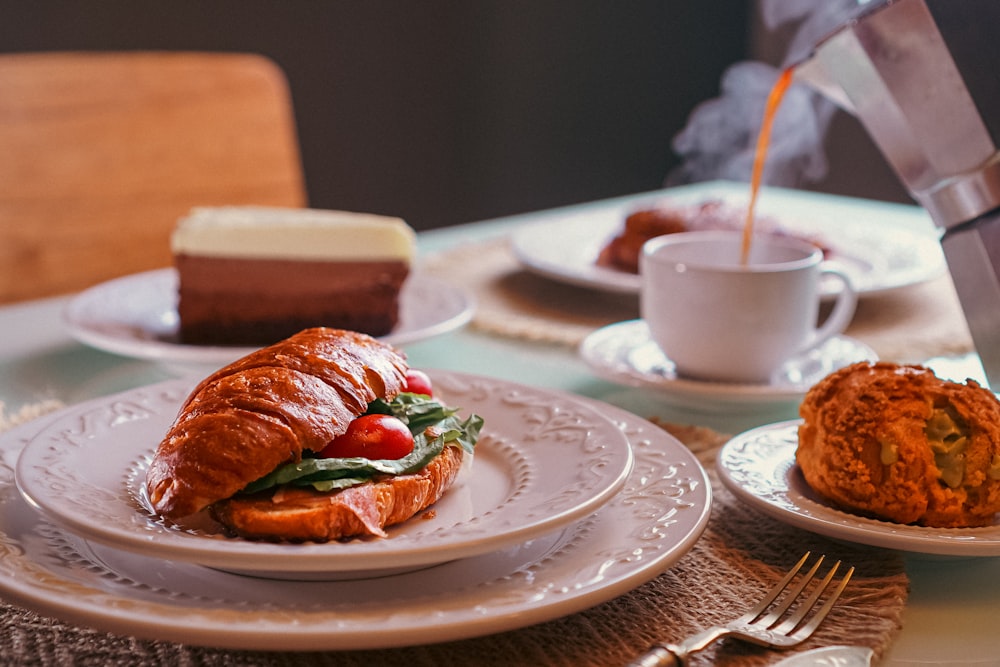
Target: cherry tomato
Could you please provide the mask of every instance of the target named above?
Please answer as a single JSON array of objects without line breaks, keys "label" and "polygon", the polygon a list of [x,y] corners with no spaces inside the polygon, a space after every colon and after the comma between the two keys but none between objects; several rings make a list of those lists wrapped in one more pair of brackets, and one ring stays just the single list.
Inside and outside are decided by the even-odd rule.
[{"label": "cherry tomato", "polygon": [[403,391],[411,393],[423,394],[429,396],[433,396],[431,380],[427,374],[419,370],[413,369],[407,370],[405,385]]},{"label": "cherry tomato", "polygon": [[410,453],[414,447],[414,438],[406,424],[396,417],[383,414],[372,414],[359,417],[350,423],[346,432],[333,440],[319,453],[319,457],[330,458],[364,457],[370,459],[399,459]]}]

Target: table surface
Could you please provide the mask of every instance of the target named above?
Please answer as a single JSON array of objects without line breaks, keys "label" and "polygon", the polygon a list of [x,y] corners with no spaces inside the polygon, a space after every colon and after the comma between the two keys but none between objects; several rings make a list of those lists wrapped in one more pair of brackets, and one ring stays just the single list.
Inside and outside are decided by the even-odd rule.
[{"label": "table surface", "polygon": [[[154,363],[121,357],[87,347],[71,339],[60,318],[68,298],[54,298],[0,307],[0,398],[10,415],[21,406],[51,397],[68,404],[173,377],[171,371]],[[643,416],[701,425],[732,433],[760,424],[796,416],[793,408],[784,408],[784,413],[743,414],[738,417],[675,407],[650,395],[649,391],[619,386],[595,377],[570,347],[487,334],[469,327],[404,347],[412,366],[456,370],[570,391],[623,407]],[[1000,651],[1000,637],[994,627],[995,608],[1000,604],[1000,558],[964,559],[907,555],[907,570],[913,584],[902,631],[884,663],[890,665],[995,665]],[[466,242],[503,236],[519,225],[539,223],[554,213],[549,211],[430,231],[419,234],[420,251],[425,256]],[[912,209],[910,217],[914,226],[929,224],[919,209]],[[857,201],[858,206],[890,208],[897,219],[899,206]]]}]

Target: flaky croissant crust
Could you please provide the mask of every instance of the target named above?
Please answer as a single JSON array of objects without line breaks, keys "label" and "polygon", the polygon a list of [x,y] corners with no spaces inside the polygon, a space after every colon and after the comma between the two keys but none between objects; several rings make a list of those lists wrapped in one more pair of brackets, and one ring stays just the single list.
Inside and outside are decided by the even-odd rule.
[{"label": "flaky croissant crust", "polygon": [[282,464],[299,461],[304,450],[318,451],[347,429],[348,424],[376,398],[390,400],[404,388],[407,368],[405,357],[393,347],[364,334],[329,328],[312,328],[242,358],[207,377],[191,392],[155,453],[146,475],[146,488],[153,509],[162,516],[177,518],[193,514],[220,500],[229,497]]}]

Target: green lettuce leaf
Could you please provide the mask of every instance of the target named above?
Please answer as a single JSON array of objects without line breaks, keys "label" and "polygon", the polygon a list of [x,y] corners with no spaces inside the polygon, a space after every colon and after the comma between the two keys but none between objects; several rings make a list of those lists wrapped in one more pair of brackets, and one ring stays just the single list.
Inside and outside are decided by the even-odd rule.
[{"label": "green lettuce leaf", "polygon": [[[425,395],[404,393],[389,402],[378,399],[371,403],[367,413],[389,414],[397,417],[407,425],[414,436],[414,450],[401,459],[325,458],[305,457],[300,462],[283,465],[247,486],[241,493],[255,493],[278,485],[309,486],[323,492],[337,490],[364,483],[377,475],[400,475],[416,472],[423,468],[447,446],[459,446],[469,453],[473,452],[483,424],[482,418],[474,414],[463,420],[457,416],[458,409],[447,407]],[[425,431],[431,425],[441,434],[433,438],[427,438]]]}]

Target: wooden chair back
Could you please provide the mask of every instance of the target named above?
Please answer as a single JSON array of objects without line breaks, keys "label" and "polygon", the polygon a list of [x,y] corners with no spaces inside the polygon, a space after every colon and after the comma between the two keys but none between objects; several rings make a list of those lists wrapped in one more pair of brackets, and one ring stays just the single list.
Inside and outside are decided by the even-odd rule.
[{"label": "wooden chair back", "polygon": [[306,195],[292,105],[285,75],[272,61],[258,55],[176,52],[0,54],[0,304],[76,291],[110,278],[170,265],[169,235],[177,220],[195,206],[238,204],[305,206]]}]

